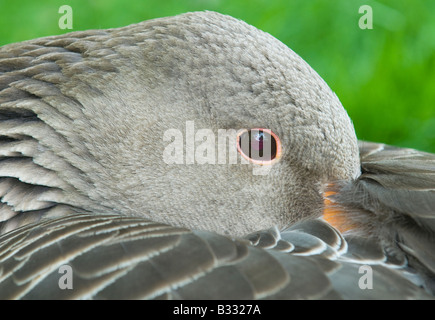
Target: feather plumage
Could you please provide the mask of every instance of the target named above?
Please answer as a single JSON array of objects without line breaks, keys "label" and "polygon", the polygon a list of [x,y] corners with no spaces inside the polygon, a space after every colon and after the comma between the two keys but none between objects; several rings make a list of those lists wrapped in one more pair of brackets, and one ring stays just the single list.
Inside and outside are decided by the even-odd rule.
[{"label": "feather plumage", "polygon": [[[88,31],[38,39],[0,47],[0,299],[60,298],[243,299],[433,298],[435,266],[435,155],[373,143],[360,143],[357,158],[356,138],[350,121],[333,93],[311,68],[291,51],[271,37],[237,20],[214,13],[193,13],[174,18],[162,19],[118,29]],[[147,136],[188,117],[211,120],[213,126],[269,125],[283,137],[283,144],[289,151],[264,183],[244,170],[223,169],[215,165],[213,171],[200,166],[179,168],[156,165],[151,151],[161,147]],[[343,233],[318,218],[322,209],[321,184],[329,179],[330,205],[341,208],[337,214],[355,228]],[[74,290],[60,290],[58,267],[67,264],[74,270]],[[374,290],[363,290],[358,286],[359,268],[369,264],[373,270]],[[242,231],[251,230],[253,226],[263,230],[242,236]],[[225,236],[212,231],[226,232],[235,225],[232,236]],[[209,180],[198,181],[197,176],[207,176]],[[189,183],[193,190],[182,192]]]}]

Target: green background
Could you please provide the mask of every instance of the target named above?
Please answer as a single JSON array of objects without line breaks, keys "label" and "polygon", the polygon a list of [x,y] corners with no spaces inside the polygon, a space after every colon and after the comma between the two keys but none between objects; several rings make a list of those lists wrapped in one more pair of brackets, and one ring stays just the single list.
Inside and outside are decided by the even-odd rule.
[{"label": "green background", "polygon": [[[374,141],[435,152],[435,0],[384,0],[380,1],[338,0],[154,0],[131,1],[118,0],[0,0],[0,45],[65,32],[58,27],[59,7],[66,4],[73,8],[73,31],[94,28],[118,27],[157,17],[167,16],[189,11],[212,10],[232,15],[268,32],[286,44],[306,60],[326,81],[337,94],[353,121],[359,138]],[[361,30],[357,23],[362,15],[358,13],[359,6],[369,4],[373,9],[373,30]]]}]

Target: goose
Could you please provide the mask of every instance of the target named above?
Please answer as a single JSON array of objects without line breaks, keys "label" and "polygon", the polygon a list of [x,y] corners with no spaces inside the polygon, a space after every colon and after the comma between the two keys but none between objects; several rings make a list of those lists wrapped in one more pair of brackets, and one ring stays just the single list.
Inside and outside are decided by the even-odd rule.
[{"label": "goose", "polygon": [[[274,37],[236,18],[207,10],[160,18],[114,29],[79,31],[1,46],[0,50],[0,299],[434,299],[435,284],[435,154],[357,140],[353,124],[339,100],[320,76],[298,55]],[[72,279],[64,278],[71,271]]]}]

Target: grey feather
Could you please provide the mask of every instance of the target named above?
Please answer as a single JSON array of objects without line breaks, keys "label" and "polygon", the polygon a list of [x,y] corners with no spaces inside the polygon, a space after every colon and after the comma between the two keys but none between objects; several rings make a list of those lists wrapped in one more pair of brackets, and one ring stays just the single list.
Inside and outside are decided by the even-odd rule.
[{"label": "grey feather", "polygon": [[411,267],[421,272],[429,290],[433,291],[435,278],[435,167],[435,155],[408,149],[401,149],[379,144],[360,142],[361,152],[362,174],[356,181],[338,183],[335,190],[337,194],[333,196],[337,203],[346,209],[346,218],[355,222],[360,228],[354,232],[372,236],[371,241],[378,241],[387,250],[390,260],[404,261],[408,258]]},{"label": "grey feather", "polygon": [[[1,265],[0,298],[42,298],[49,299],[94,298],[98,299],[120,298],[157,298],[163,296],[190,299],[235,299],[330,298],[356,298],[358,292],[362,293],[358,286],[358,264],[341,261],[330,262],[335,266],[325,265],[326,258],[321,256],[297,256],[272,249],[268,250],[253,247],[244,241],[231,239],[206,231],[196,232],[164,225],[139,218],[112,216],[72,215],[68,217],[47,220],[34,225],[22,227],[1,237],[0,258]],[[382,266],[377,266],[374,290],[362,296],[368,298],[429,298],[430,296],[394,271]],[[74,269],[74,290],[61,290],[58,285],[59,277],[58,268],[66,263]],[[394,287],[400,289],[392,295],[386,292]]]}]

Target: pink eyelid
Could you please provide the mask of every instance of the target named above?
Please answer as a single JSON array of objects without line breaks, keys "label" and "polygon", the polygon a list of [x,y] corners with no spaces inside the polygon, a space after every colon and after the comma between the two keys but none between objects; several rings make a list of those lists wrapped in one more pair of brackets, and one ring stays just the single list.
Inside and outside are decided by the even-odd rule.
[{"label": "pink eyelid", "polygon": [[254,130],[260,130],[269,134],[275,139],[276,143],[276,154],[275,158],[267,161],[261,160],[257,160],[249,158],[241,149],[240,145],[239,144],[239,139],[242,134],[249,131],[250,130],[244,129],[239,131],[237,135],[237,139],[236,141],[237,145],[237,149],[241,156],[252,163],[259,165],[270,165],[276,162],[281,158],[282,154],[282,147],[281,142],[279,138],[274,132],[269,129],[259,128],[252,128],[251,131]]}]

